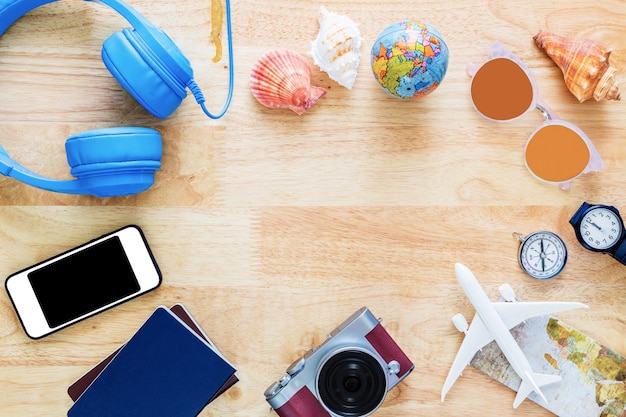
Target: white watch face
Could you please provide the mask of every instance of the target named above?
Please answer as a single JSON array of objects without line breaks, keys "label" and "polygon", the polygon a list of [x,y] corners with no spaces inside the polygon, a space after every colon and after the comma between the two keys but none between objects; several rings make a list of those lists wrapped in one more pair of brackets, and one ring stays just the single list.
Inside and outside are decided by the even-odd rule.
[{"label": "white watch face", "polygon": [[607,249],[615,245],[621,236],[622,230],[622,223],[620,218],[610,209],[602,207],[598,207],[587,212],[582,219],[580,227],[580,232],[581,236],[586,243],[593,248],[600,250]]}]

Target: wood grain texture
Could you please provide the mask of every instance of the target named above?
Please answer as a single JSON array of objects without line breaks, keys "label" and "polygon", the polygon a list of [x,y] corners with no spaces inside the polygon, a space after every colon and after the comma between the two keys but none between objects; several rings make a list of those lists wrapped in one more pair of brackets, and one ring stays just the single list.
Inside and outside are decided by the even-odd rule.
[{"label": "wood grain texture", "polygon": [[[190,96],[167,120],[154,119],[115,82],[100,60],[101,41],[127,24],[111,10],[97,3],[65,0],[38,8],[19,20],[0,39],[0,143],[13,157],[40,174],[69,179],[63,143],[68,136],[92,128],[132,125],[158,128],[164,139],[163,166],[152,189],[138,195],[105,199],[43,192],[5,177],[0,178],[0,237],[4,244],[0,276],[5,276],[131,222],[142,227],[165,277],[160,289],[35,342],[25,337],[5,291],[0,291],[0,416],[64,416],[72,403],[65,390],[71,383],[130,337],[157,306],[182,302],[238,370],[241,381],[203,411],[200,416],[272,416],[262,392],[292,363],[358,308],[366,304],[415,363],[415,371],[390,393],[376,417],[431,415],[551,415],[529,400],[513,411],[514,393],[469,367],[442,403],[439,393],[462,338],[449,320],[458,311],[470,316],[474,310],[455,280],[453,262],[463,262],[475,273],[490,297],[496,298],[499,285],[509,282],[524,300],[583,301],[592,308],[560,314],[560,318],[624,354],[626,267],[609,257],[587,252],[578,244],[568,220],[583,201],[612,204],[626,212],[626,111],[622,102],[578,102],[565,88],[559,68],[533,45],[532,36],[544,27],[563,35],[592,37],[611,46],[619,82],[626,78],[626,6],[620,0],[609,0],[593,6],[584,0],[518,1],[491,0],[398,2],[328,0],[323,5],[358,22],[364,39],[358,77],[352,91],[342,88],[313,66],[313,83],[328,89],[328,94],[304,115],[260,106],[248,89],[250,67],[265,51],[286,47],[305,54],[317,33],[319,3],[306,0],[233,0],[235,87],[232,106],[223,119],[208,120]],[[539,111],[507,124],[488,123],[471,108],[466,63],[482,61],[494,40],[503,42],[533,70],[541,95],[562,118],[573,122],[589,135],[606,163],[602,171],[577,178],[569,192],[537,181],[525,170],[522,153],[526,138],[542,121]],[[429,97],[408,102],[387,96],[376,83],[369,65],[369,48],[385,26],[408,17],[429,22],[443,34],[450,50],[449,69],[441,86]],[[220,63],[210,62],[216,50],[211,41],[210,0],[133,0],[131,4],[170,36],[187,55],[212,111],[220,110],[228,87],[227,49]],[[563,273],[549,282],[533,281],[519,269],[513,232],[529,233],[543,228],[560,234],[569,248],[569,261]]]}]

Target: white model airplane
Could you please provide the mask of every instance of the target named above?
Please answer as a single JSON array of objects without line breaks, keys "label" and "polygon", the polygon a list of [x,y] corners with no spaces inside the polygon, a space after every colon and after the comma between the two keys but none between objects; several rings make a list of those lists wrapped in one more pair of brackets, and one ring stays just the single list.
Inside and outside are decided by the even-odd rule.
[{"label": "white model airplane", "polygon": [[470,362],[478,350],[494,340],[498,345],[513,369],[518,374],[522,381],[512,407],[516,408],[531,392],[535,392],[547,403],[546,399],[540,388],[546,385],[560,381],[561,377],[557,375],[535,373],[523,352],[513,337],[509,330],[529,318],[577,308],[589,308],[585,304],[574,302],[515,302],[515,296],[510,286],[504,285],[499,289],[506,302],[491,302],[473,274],[465,265],[456,262],[455,271],[457,279],[476,310],[476,314],[469,328],[465,319],[461,314],[455,315],[452,320],[456,327],[466,335],[449,372],[442,390],[442,400],[465,368]]}]

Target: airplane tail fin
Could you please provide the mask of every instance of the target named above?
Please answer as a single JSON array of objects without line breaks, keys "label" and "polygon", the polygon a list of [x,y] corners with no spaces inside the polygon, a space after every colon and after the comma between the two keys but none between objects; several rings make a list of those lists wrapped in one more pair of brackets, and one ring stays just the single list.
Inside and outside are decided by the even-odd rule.
[{"label": "airplane tail fin", "polygon": [[537,393],[546,403],[548,402],[540,388],[541,387],[557,382],[561,381],[561,377],[557,375],[542,374],[536,373],[532,373],[527,372],[525,377],[523,378],[512,407],[517,408],[526,397],[533,391]]}]

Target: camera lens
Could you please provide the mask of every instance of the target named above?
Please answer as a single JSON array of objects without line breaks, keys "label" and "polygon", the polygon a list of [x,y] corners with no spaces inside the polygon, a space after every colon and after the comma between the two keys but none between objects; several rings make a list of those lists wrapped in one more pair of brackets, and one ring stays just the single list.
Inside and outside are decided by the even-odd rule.
[{"label": "camera lens", "polygon": [[386,394],[386,375],[378,360],[366,352],[355,350],[346,350],[331,356],[322,366],[318,374],[317,387],[321,402],[332,412],[340,416],[350,417],[365,416],[376,410],[383,400]]}]

